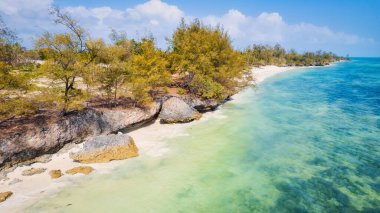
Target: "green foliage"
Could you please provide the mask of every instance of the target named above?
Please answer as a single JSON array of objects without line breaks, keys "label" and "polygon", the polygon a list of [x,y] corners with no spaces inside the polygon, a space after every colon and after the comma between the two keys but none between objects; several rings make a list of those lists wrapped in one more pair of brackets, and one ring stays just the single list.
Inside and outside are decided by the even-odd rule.
[{"label": "green foliage", "polygon": [[167,68],[168,63],[165,56],[165,53],[155,47],[154,40],[150,38],[144,38],[139,42],[135,42],[134,49],[135,47],[135,53],[132,58],[131,63],[131,80],[133,89],[132,90],[133,95],[136,101],[140,97],[144,99],[142,102],[143,103],[149,102],[146,96],[147,90],[154,94],[159,87],[163,87],[170,83],[170,73]]},{"label": "green foliage", "polygon": [[13,95],[15,94],[9,95],[0,95],[0,119],[5,119],[14,116],[22,116],[34,114],[41,110],[46,109],[46,110],[58,107],[62,105],[62,103],[58,103],[56,97],[58,92],[54,90],[42,90],[37,94],[32,96],[28,95]]},{"label": "green foliage", "polygon": [[5,119],[10,117],[11,116],[15,116],[32,114],[35,113],[38,109],[33,103],[30,99],[22,97],[10,98],[0,96],[0,119]]},{"label": "green foliage", "polygon": [[125,38],[122,38],[126,40],[115,40],[115,45],[108,45],[100,40],[95,42],[91,42],[88,46],[98,46],[99,50],[95,62],[95,66],[94,68],[99,70],[98,74],[97,79],[101,86],[100,88],[107,93],[105,94],[110,98],[112,95],[115,102],[117,98],[118,91],[123,85],[130,75],[129,66],[133,51],[131,43]]},{"label": "green foliage", "polygon": [[217,82],[212,80],[211,77],[204,75],[196,75],[191,82],[189,86],[191,92],[199,96],[207,99],[211,99],[211,98],[219,100],[223,100],[224,98],[225,91],[223,86]]},{"label": "green foliage", "polygon": [[149,93],[147,87],[148,86],[145,81],[141,78],[134,80],[131,91],[135,102],[138,106],[145,106],[152,102],[152,98]]},{"label": "green foliage", "polygon": [[11,71],[12,67],[3,62],[0,61],[0,91],[5,89],[8,90],[27,90],[29,87],[28,82],[29,84],[29,80],[28,76],[22,73],[15,71]]},{"label": "green foliage", "polygon": [[303,54],[299,54],[294,50],[287,51],[278,44],[273,47],[266,45],[254,45],[246,49],[245,53],[249,64],[255,66],[271,65],[286,66],[313,66],[311,65],[319,66],[326,65],[332,62],[344,59],[343,57],[339,57],[330,52],[326,52],[318,51],[314,53],[312,52],[306,52]]},{"label": "green foliage", "polygon": [[[218,27],[214,28],[206,26],[196,20],[188,25],[183,21],[174,33],[171,40],[171,51],[170,55],[171,67],[172,72],[184,75],[187,79],[185,85],[192,91],[204,98],[220,98],[222,92],[228,95],[234,92],[237,83],[236,79],[242,77],[246,67],[244,55],[233,49],[229,36],[222,28]],[[215,91],[205,91],[206,88]],[[202,83],[207,84],[202,86]]]},{"label": "green foliage", "polygon": [[132,64],[133,80],[142,81],[147,85],[153,89],[163,86],[167,85],[170,81],[170,73],[166,67],[168,63],[165,56],[163,52],[155,47],[154,40],[150,38],[145,38],[140,42],[136,43],[135,50],[136,53],[133,56],[132,60]]},{"label": "green foliage", "polygon": [[186,94],[186,90],[182,88],[178,88],[177,91],[178,94],[181,95],[185,95]]},{"label": "green foliage", "polygon": [[55,22],[63,25],[68,29],[68,33],[57,34],[45,33],[42,37],[37,40],[36,45],[40,50],[48,50],[45,52],[46,62],[41,66],[41,70],[45,72],[48,77],[59,84],[63,84],[64,91],[63,100],[64,104],[63,108],[63,112],[65,112],[69,109],[71,104],[75,104],[77,98],[82,97],[82,92],[75,88],[74,89],[77,78],[83,74],[84,67],[88,66],[95,56],[92,52],[90,52],[86,45],[87,38],[86,33],[82,27],[77,24],[77,22],[66,13],[62,13],[58,8],[54,8],[51,12],[56,18]]}]

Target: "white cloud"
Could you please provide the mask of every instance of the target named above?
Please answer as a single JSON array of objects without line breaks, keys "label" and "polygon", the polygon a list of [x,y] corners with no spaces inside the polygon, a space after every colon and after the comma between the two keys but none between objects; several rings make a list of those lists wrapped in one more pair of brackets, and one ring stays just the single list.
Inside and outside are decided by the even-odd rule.
[{"label": "white cloud", "polygon": [[247,17],[239,11],[237,10],[231,9],[233,10],[229,10],[226,14],[221,17],[211,16],[207,16],[201,20],[207,24],[215,26],[215,25],[222,24],[224,29],[226,29],[230,34],[233,38],[240,38],[246,36],[246,32],[243,28],[244,25],[249,21],[248,17]]},{"label": "white cloud", "polygon": [[128,8],[124,10],[106,7],[87,8],[83,6],[71,7],[62,8],[67,12],[73,15],[76,19],[80,20],[81,24],[87,29],[96,37],[100,37],[107,38],[111,28],[127,32],[128,35],[132,37],[147,36],[145,35],[153,34],[157,39],[158,44],[162,47],[165,46],[165,37],[169,36],[178,24],[182,17],[184,17],[184,12],[177,7],[163,2],[159,0],[151,0],[132,8]]},{"label": "white cloud", "polygon": [[53,29],[54,25],[49,14],[49,9],[53,2],[53,0],[31,0],[27,1],[23,0],[0,0],[0,14],[8,27],[15,31],[22,40],[28,47],[33,45],[35,36],[40,34],[45,31]]},{"label": "white cloud", "polygon": [[261,13],[257,17],[249,16],[243,14],[237,10],[231,10],[219,17],[217,16],[208,16],[202,19],[205,23],[213,25],[219,23],[223,25],[225,29],[229,32],[235,44],[241,47],[243,47],[253,43],[265,43],[272,44],[279,43],[284,45],[287,47],[296,47],[303,50],[329,47],[329,45],[356,45],[370,40],[364,39],[356,35],[347,34],[342,32],[335,32],[329,28],[324,26],[318,26],[308,23],[288,24],[279,13],[275,12],[271,13],[265,12]]},{"label": "white cloud", "polygon": [[[200,19],[206,24],[213,25],[221,24],[229,33],[235,45],[239,47],[244,47],[250,44],[257,43],[266,43],[271,44],[278,43],[283,44],[286,48],[294,47],[299,50],[329,49],[335,45],[345,46],[357,46],[364,43],[374,43],[373,39],[368,39],[342,32],[337,32],[325,26],[319,26],[308,23],[304,23],[288,24],[278,12],[264,12],[256,16],[249,16],[235,9],[231,9],[223,15],[219,16],[209,15]],[[136,5],[130,8],[123,8],[115,9],[107,6],[90,8],[83,6],[66,7],[61,9],[71,14],[95,37],[100,37],[107,38],[111,28],[127,32],[129,37],[137,37],[142,35],[153,34],[157,39],[159,46],[165,47],[165,37],[169,37],[179,22],[182,17],[188,20],[192,18],[175,5],[171,5],[160,0],[151,0],[144,3]],[[0,0],[0,14],[5,17],[5,20],[10,27],[14,27],[20,36],[27,42],[34,36],[40,34],[44,31],[54,31],[59,30],[57,26],[53,24],[52,20],[48,13],[48,9],[53,4],[53,0]]]},{"label": "white cloud", "polygon": [[167,3],[162,2],[159,0],[151,0],[147,2],[142,4],[137,5],[133,8],[129,8],[126,10],[129,18],[137,20],[146,19],[154,20],[157,19],[162,20],[166,22],[171,22],[178,23],[179,20],[184,16],[184,12],[180,10],[177,6],[167,4]]},{"label": "white cloud", "polygon": [[39,14],[40,13],[49,8],[50,5],[52,4],[53,0],[27,0],[29,1],[21,0],[1,0],[0,3],[0,11],[8,15],[21,15],[19,14],[25,15],[35,13]]}]

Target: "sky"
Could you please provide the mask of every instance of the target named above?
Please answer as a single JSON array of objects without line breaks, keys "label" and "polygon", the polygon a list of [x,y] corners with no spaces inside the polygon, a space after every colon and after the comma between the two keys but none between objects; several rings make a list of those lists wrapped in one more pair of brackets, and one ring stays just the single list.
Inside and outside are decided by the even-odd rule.
[{"label": "sky", "polygon": [[89,0],[85,1],[73,0],[0,0],[0,15],[7,25],[21,38],[23,45],[31,48],[38,36],[47,31],[56,33],[63,32],[63,28],[54,24],[53,19],[48,13],[48,9],[53,5],[59,6],[63,10],[72,16],[90,33],[93,38],[101,38],[108,39],[111,29],[126,33],[128,37],[138,39],[152,34],[156,38],[157,46],[164,49],[168,46],[165,38],[169,38],[183,17],[187,22],[197,18],[207,25],[215,26],[219,24],[228,32],[235,47],[241,49],[253,44],[280,44],[287,49],[293,48],[300,52],[321,50],[333,52],[340,55],[361,56],[373,57],[380,56],[380,0],[268,0],[264,1],[254,0],[232,0],[228,1],[206,0],[144,0]]}]

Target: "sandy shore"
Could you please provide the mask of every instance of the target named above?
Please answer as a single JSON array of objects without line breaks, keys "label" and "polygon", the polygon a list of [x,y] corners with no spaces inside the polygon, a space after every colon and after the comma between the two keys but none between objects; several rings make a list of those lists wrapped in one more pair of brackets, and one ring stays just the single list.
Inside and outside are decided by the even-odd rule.
[{"label": "sandy shore", "polygon": [[[0,192],[12,191],[13,195],[7,200],[0,204],[0,212],[22,212],[23,209],[31,205],[35,202],[58,192],[66,186],[79,182],[84,175],[72,175],[64,174],[60,179],[51,179],[48,173],[50,170],[59,169],[63,172],[71,168],[82,165],[82,164],[74,162],[69,158],[69,153],[81,149],[82,144],[76,144],[57,153],[52,155],[51,160],[46,163],[35,163],[28,166],[22,166],[7,174],[7,178],[0,181]],[[161,124],[157,121],[150,125],[133,131],[127,134],[133,137],[139,150],[140,156],[161,157],[170,151],[167,145],[166,141],[171,138],[186,134],[186,129],[219,114],[220,110],[205,113],[200,120],[185,124]],[[265,66],[260,68],[253,68],[252,71],[256,83],[260,83],[266,79],[280,73],[291,70],[298,69],[300,67],[287,67]],[[111,172],[118,166],[122,165],[126,160],[114,161],[108,163],[98,164],[85,164],[93,167],[96,170],[92,173],[99,174]],[[46,168],[45,172],[31,176],[21,176],[22,171],[26,170],[32,168]]]},{"label": "sandy shore", "polygon": [[307,67],[280,67],[271,65],[267,65],[269,66],[266,66],[258,68],[253,68],[252,70],[256,83],[259,83],[265,80],[266,79],[283,72],[292,70],[305,68]]}]

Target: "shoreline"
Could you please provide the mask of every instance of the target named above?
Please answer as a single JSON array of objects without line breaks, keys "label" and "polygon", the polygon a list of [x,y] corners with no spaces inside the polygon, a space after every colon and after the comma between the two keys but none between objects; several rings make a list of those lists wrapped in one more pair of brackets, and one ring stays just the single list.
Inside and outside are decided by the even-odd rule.
[{"label": "shoreline", "polygon": [[[59,169],[64,173],[68,169],[81,165],[94,167],[94,174],[89,175],[109,173],[114,169],[131,159],[94,164],[83,164],[75,162],[69,157],[69,153],[80,149],[84,144],[71,144],[51,156],[51,161],[44,163],[34,163],[30,165],[17,167],[12,171],[7,174],[8,180],[0,180],[0,185],[1,191],[12,191],[13,195],[9,199],[4,202],[0,203],[0,211],[9,212],[16,212],[21,211],[35,202],[48,196],[53,195],[58,192],[66,186],[74,184],[83,180],[83,175],[71,175],[65,174],[60,178],[56,179],[52,179],[48,173],[50,170]],[[139,128],[127,133],[134,139],[139,151],[139,156],[146,156],[154,158],[159,158],[165,156],[170,150],[166,142],[168,139],[186,134],[186,129],[201,122],[203,122],[219,114],[221,110],[212,111],[204,113],[201,119],[193,122],[181,124],[160,124],[158,119],[152,124]],[[278,74],[294,70],[301,70],[305,68],[313,68],[311,67],[280,67],[269,65],[258,68],[258,67],[251,68],[255,79],[255,83],[259,84],[265,80]],[[22,171],[26,170],[32,168],[47,168],[45,172],[31,176],[21,176]],[[232,96],[232,101],[236,101],[240,92]],[[132,159],[139,159],[137,157]],[[22,180],[19,182],[16,180]],[[15,183],[8,185],[13,182]]]}]

